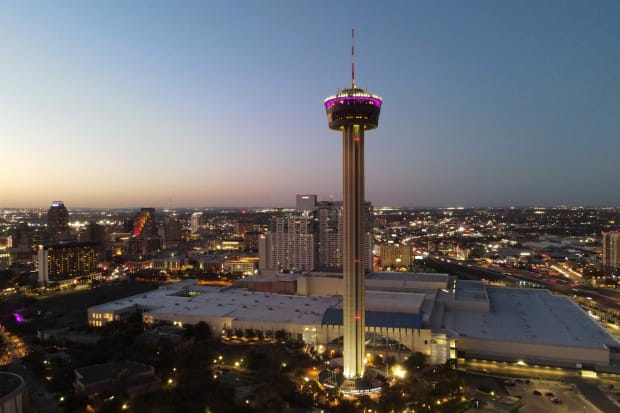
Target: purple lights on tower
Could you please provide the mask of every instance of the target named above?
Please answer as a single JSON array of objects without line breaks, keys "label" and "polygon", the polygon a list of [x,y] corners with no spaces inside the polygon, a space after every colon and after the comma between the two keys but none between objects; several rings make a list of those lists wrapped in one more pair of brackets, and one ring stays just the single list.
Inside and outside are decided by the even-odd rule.
[{"label": "purple lights on tower", "polygon": [[327,109],[337,103],[344,104],[344,103],[351,104],[365,104],[363,103],[374,105],[380,107],[382,103],[381,99],[377,97],[373,97],[371,94],[367,96],[340,96],[329,98],[325,101],[325,105]]},{"label": "purple lights on tower", "polygon": [[382,99],[378,96],[371,94],[360,88],[352,88],[340,91],[336,96],[328,97],[324,102],[327,113],[329,128],[336,130],[343,130],[348,126],[356,125],[365,130],[375,129],[378,125],[380,111],[382,103]]}]

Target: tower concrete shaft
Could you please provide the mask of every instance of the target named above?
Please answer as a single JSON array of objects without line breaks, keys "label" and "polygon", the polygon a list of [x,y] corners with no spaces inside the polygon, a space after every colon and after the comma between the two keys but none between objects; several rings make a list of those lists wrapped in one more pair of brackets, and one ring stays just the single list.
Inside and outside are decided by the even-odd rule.
[{"label": "tower concrete shaft", "polygon": [[364,129],[358,125],[347,125],[342,129],[343,141],[343,190],[344,248],[343,266],[344,274],[343,329],[344,335],[343,340],[343,373],[346,378],[354,378],[363,377],[364,372],[365,338],[365,279],[363,262],[365,226],[364,207],[365,199],[364,176]]}]

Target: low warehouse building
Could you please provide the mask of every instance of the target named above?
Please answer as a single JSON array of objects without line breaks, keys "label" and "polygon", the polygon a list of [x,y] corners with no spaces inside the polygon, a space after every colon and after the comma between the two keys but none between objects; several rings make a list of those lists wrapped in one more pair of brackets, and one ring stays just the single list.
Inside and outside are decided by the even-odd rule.
[{"label": "low warehouse building", "polygon": [[[583,367],[605,369],[620,350],[620,342],[567,297],[555,296],[544,290],[492,287],[476,281],[460,281],[446,274],[375,273],[368,276],[366,284],[366,348],[369,355],[395,356],[399,360],[417,351],[427,355],[432,363],[439,364],[460,356],[578,368]],[[332,349],[339,351],[342,341],[342,278],[332,274],[305,274],[297,277],[297,294],[279,294],[242,288],[202,286],[191,280],[166,285],[155,291],[92,307],[88,311],[89,325],[98,326],[110,321],[123,319],[139,310],[146,324],[167,323],[180,326],[204,321],[216,332],[222,332],[223,339],[232,342],[284,339],[294,340],[323,351]]]}]

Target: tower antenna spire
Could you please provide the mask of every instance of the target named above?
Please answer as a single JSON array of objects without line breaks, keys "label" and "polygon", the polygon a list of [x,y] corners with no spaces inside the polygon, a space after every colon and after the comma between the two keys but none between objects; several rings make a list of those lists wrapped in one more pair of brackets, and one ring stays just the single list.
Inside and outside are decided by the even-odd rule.
[{"label": "tower antenna spire", "polygon": [[354,54],[354,36],[355,30],[353,26],[352,31],[352,47],[351,51],[352,65],[352,87],[353,89],[356,87],[355,84],[355,73]]}]

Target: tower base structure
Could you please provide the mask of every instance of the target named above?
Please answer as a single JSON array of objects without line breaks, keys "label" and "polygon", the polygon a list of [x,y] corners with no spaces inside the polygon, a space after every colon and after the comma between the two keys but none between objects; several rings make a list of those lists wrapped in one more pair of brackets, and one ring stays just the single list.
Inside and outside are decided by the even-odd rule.
[{"label": "tower base structure", "polygon": [[344,396],[357,396],[375,394],[380,393],[384,385],[388,384],[385,378],[380,371],[370,368],[365,369],[363,377],[349,379],[344,376],[340,367],[335,368],[327,368],[321,371],[318,376],[318,381],[323,387],[331,389],[338,389]]}]

